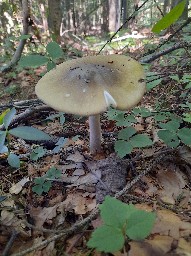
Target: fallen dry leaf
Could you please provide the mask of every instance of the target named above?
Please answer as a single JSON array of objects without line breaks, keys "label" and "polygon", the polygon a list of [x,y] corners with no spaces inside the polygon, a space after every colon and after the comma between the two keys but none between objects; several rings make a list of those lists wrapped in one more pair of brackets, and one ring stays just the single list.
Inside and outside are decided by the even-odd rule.
[{"label": "fallen dry leaf", "polygon": [[186,183],[183,177],[183,173],[174,165],[172,163],[167,170],[162,170],[158,171],[157,176],[158,182],[160,186],[162,186],[163,189],[162,190],[158,192],[160,198],[163,202],[171,204],[175,204],[178,197],[182,194],[183,190],[183,189],[186,185]]},{"label": "fallen dry leaf", "polygon": [[19,194],[21,191],[23,187],[30,179],[27,177],[25,177],[22,179],[17,183],[13,185],[12,186],[9,191],[11,194]]}]

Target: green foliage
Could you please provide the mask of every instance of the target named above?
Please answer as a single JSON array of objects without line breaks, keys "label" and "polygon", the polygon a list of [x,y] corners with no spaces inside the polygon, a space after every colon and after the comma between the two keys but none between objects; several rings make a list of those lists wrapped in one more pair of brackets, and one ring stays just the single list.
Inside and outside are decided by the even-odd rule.
[{"label": "green foliage", "polygon": [[9,130],[9,132],[10,134],[23,139],[28,140],[40,141],[43,140],[51,140],[51,137],[47,134],[40,130],[39,130],[36,128],[28,126],[20,126]]},{"label": "green foliage", "polygon": [[51,42],[47,44],[46,49],[46,55],[44,56],[37,54],[33,54],[26,56],[24,56],[20,59],[19,64],[20,67],[36,67],[44,65],[47,65],[47,71],[49,71],[54,68],[55,68],[56,64],[55,61],[58,59],[63,57],[63,52],[59,45],[55,42]]},{"label": "green foliage", "polygon": [[47,134],[42,131],[41,131],[36,128],[27,126],[22,126],[10,129],[9,128],[10,125],[16,113],[16,109],[12,108],[11,110],[9,109],[1,113],[0,118],[0,124],[4,124],[4,126],[6,130],[4,131],[0,131],[0,153],[8,153],[8,158],[7,158],[9,165],[15,168],[19,168],[20,166],[20,161],[18,156],[10,152],[10,135],[11,135],[22,138],[26,140],[51,140],[51,137]]},{"label": "green foliage", "polygon": [[163,30],[167,28],[179,19],[183,12],[185,8],[186,2],[186,0],[183,0],[177,5],[167,14],[160,20],[156,23],[152,29],[152,32],[159,33]]},{"label": "green foliage", "polygon": [[100,211],[101,217],[104,222],[102,226],[97,228],[93,233],[90,239],[87,244],[89,248],[95,248],[100,251],[111,253],[118,251],[123,248],[124,243],[126,238],[127,237],[134,240],[142,240],[146,238],[150,233],[154,224],[156,217],[154,213],[150,212],[146,212],[138,209],[134,206],[130,204],[130,205],[125,204],[118,200],[109,196],[106,196],[105,200],[101,206],[100,204]]},{"label": "green foliage", "polygon": [[115,143],[115,150],[119,157],[123,157],[132,152],[133,148],[139,148],[151,146],[153,144],[152,140],[147,136],[149,135],[141,134],[136,134],[136,132],[135,128],[131,127],[127,127],[119,132],[118,136],[118,140]]},{"label": "green foliage", "polygon": [[36,161],[40,158],[44,156],[46,154],[47,150],[41,146],[38,147],[35,148],[35,150],[34,148],[31,154],[30,155],[30,159],[34,161]]},{"label": "green foliage", "polygon": [[52,179],[54,180],[61,177],[61,171],[55,168],[56,167],[51,167],[43,177],[35,178],[34,181],[35,185],[32,187],[32,191],[39,195],[42,195],[43,192],[47,193],[50,189],[52,186],[52,181],[47,179]]},{"label": "green foliage", "polygon": [[52,121],[58,118],[61,125],[63,125],[65,122],[65,113],[61,112],[60,112],[56,114],[53,114],[47,117],[46,120],[51,120]]},{"label": "green foliage", "polygon": [[20,168],[20,160],[18,156],[16,154],[10,153],[8,156],[7,160],[10,166],[14,168]]},{"label": "green foliage", "polygon": [[169,121],[166,123],[159,123],[159,126],[163,129],[158,131],[158,135],[160,139],[164,141],[169,147],[175,148],[179,145],[180,141],[185,144],[189,146],[191,146],[191,129],[189,128],[183,127],[185,128],[180,128],[181,121],[175,119],[170,121]]},{"label": "green foliage", "polygon": [[35,54],[30,54],[32,55],[24,56],[23,56],[19,62],[19,65],[22,67],[36,67],[44,65],[48,63],[49,60],[50,59],[46,57],[41,55]]}]

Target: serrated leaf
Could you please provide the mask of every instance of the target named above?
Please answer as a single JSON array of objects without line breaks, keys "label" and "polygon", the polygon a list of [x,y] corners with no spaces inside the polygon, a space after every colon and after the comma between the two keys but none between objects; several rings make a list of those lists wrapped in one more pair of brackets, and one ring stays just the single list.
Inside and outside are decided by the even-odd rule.
[{"label": "serrated leaf", "polygon": [[53,179],[58,178],[62,177],[61,176],[61,174],[62,172],[54,167],[51,167],[47,172],[45,176],[47,178]]},{"label": "serrated leaf", "polygon": [[115,152],[116,152],[118,156],[122,158],[128,154],[130,154],[132,152],[133,148],[132,146],[129,142],[121,140],[117,140],[119,141],[116,141],[114,146],[115,150]]},{"label": "serrated leaf", "polygon": [[52,185],[52,182],[50,181],[45,181],[43,185],[43,190],[44,192],[48,192],[50,189]]},{"label": "serrated leaf", "polygon": [[97,251],[108,252],[112,253],[118,251],[123,247],[125,239],[123,234],[122,231],[122,230],[109,226],[107,226],[103,225],[95,230],[92,235],[92,236],[89,241],[88,240],[87,246],[91,248],[96,248]]},{"label": "serrated leaf", "polygon": [[121,201],[109,196],[106,196],[104,201],[102,205],[99,206],[100,210],[101,217],[104,222],[105,225],[112,226],[118,228],[119,228],[122,230],[124,226],[127,221],[127,218],[136,210],[134,206],[132,205],[128,205],[124,203],[121,202]]},{"label": "serrated leaf", "polygon": [[9,155],[7,159],[8,162],[11,167],[16,168],[20,168],[20,160],[18,156],[12,153],[10,154]]},{"label": "serrated leaf", "polygon": [[191,129],[189,128],[183,127],[185,128],[180,129],[177,134],[180,139],[183,143],[187,145],[191,145]]},{"label": "serrated leaf", "polygon": [[133,123],[136,123],[137,121],[133,115],[123,116],[125,115],[121,116],[120,115],[120,119],[118,115],[115,120],[116,120],[116,125],[119,126],[129,126]]},{"label": "serrated leaf", "polygon": [[46,148],[45,150],[42,146],[35,148],[31,154],[30,155],[30,159],[34,161],[35,161],[44,156],[46,152]]},{"label": "serrated leaf", "polygon": [[180,122],[177,120],[173,120],[171,121],[170,121],[166,123],[160,123],[159,126],[163,129],[165,129],[173,132],[177,132],[177,131],[180,126]]},{"label": "serrated leaf", "polygon": [[155,214],[151,212],[147,212],[142,210],[138,210],[138,208],[128,219],[126,231],[127,236],[131,239],[136,240],[142,240],[146,238],[150,233],[153,227],[156,217],[156,215]]},{"label": "serrated leaf", "polygon": [[34,183],[37,185],[41,185],[42,186],[43,185],[45,181],[45,177],[39,177],[34,179]]},{"label": "serrated leaf", "polygon": [[46,47],[46,49],[49,55],[53,60],[56,59],[61,58],[63,56],[63,52],[60,46],[55,42],[50,42]]},{"label": "serrated leaf", "polygon": [[156,23],[152,29],[152,32],[157,33],[161,33],[159,32],[167,28],[172,24],[178,20],[182,14],[184,10],[186,2],[186,0],[183,0],[177,5],[167,14],[160,20]]},{"label": "serrated leaf", "polygon": [[42,195],[43,191],[43,189],[41,185],[36,185],[32,187],[32,191],[39,195],[39,196]]},{"label": "serrated leaf", "polygon": [[157,134],[158,134],[159,138],[165,142],[165,144],[169,146],[170,147],[175,148],[179,145],[179,141],[178,136],[174,133],[168,130],[159,130]]},{"label": "serrated leaf", "polygon": [[19,62],[19,65],[22,67],[37,67],[43,65],[44,65],[49,62],[49,59],[47,57],[40,55],[31,55],[33,54],[27,56],[23,56]]},{"label": "serrated leaf", "polygon": [[47,134],[42,131],[37,129],[37,128],[26,126],[20,126],[15,128],[14,128],[10,130],[9,129],[9,133],[17,137],[27,140],[32,140],[36,141],[41,140],[51,140],[51,137]]},{"label": "serrated leaf", "polygon": [[149,135],[142,134],[138,134],[130,138],[130,142],[133,147],[138,147],[138,148],[150,146],[153,144],[152,140],[147,136]]},{"label": "serrated leaf", "polygon": [[121,130],[118,134],[118,139],[128,140],[130,137],[136,133],[136,129],[133,127],[128,127],[126,128]]},{"label": "serrated leaf", "polygon": [[6,129],[8,129],[8,127],[13,119],[13,118],[16,113],[16,109],[14,108],[13,108],[8,112],[7,113],[4,117],[3,122]]}]

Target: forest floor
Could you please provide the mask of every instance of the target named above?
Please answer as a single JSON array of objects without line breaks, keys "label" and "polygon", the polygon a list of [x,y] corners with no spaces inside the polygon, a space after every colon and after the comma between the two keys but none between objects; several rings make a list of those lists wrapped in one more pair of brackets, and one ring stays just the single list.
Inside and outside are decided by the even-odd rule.
[{"label": "forest floor", "polygon": [[[183,145],[177,149],[170,149],[156,136],[157,132],[150,117],[146,118],[139,117],[135,126],[138,132],[144,131],[154,139],[154,146],[147,148],[134,150],[130,157],[119,159],[114,152],[115,135],[118,131],[114,121],[108,120],[106,113],[101,116],[103,136],[102,145],[103,149],[102,153],[94,157],[89,154],[89,147],[88,122],[86,118],[77,118],[71,115],[65,115],[65,120],[62,125],[62,116],[52,117],[57,113],[52,110],[41,108],[41,105],[30,105],[26,104],[16,108],[18,115],[30,108],[37,107],[37,110],[13,125],[28,125],[36,127],[53,136],[67,138],[66,142],[59,153],[54,153],[55,143],[49,145],[44,142],[41,143],[41,151],[36,151],[36,160],[31,159],[31,151],[39,147],[38,143],[30,142],[12,137],[10,143],[11,151],[20,156],[22,164],[18,170],[9,166],[5,154],[0,154],[0,165],[1,169],[0,178],[0,209],[1,213],[0,254],[5,255],[81,255],[105,255],[87,248],[86,244],[90,237],[92,230],[101,225],[100,217],[96,215],[91,219],[92,213],[94,214],[97,202],[101,201],[97,186],[100,182],[107,187],[107,180],[103,178],[102,169],[112,171],[112,166],[120,165],[125,162],[126,168],[126,178],[118,186],[118,190],[126,188],[125,192],[118,198],[126,203],[133,203],[137,208],[156,212],[157,218],[151,233],[149,237],[143,241],[129,241],[126,246],[126,252],[112,253],[116,256],[128,255],[133,256],[176,255],[187,256],[191,255],[191,194],[190,190],[191,178],[191,171],[190,167],[191,149]],[[8,103],[12,104],[24,100],[36,98],[34,87],[40,77],[39,74],[44,70],[40,68],[31,73],[25,69],[14,77],[10,72],[0,78],[1,88],[0,103],[6,107]],[[50,191],[38,195],[32,190],[34,186],[34,178],[43,176],[53,167],[62,172],[58,180],[52,178]],[[145,107],[151,108],[159,96],[165,98],[170,90],[175,87],[175,82],[166,84],[159,88],[147,93],[140,104]],[[166,109],[176,104],[176,97],[172,97],[167,101]],[[117,192],[112,187],[108,194],[113,195]],[[165,72],[164,68],[156,66],[158,72]],[[85,227],[79,224],[86,221],[90,223]],[[10,252],[6,253],[6,245]],[[24,254],[18,253],[25,250]],[[115,181],[111,184],[115,187]]]}]

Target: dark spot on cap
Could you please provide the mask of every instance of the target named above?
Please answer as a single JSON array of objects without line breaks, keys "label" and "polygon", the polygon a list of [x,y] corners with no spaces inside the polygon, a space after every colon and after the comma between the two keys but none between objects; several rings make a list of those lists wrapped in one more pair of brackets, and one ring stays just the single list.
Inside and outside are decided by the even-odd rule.
[{"label": "dark spot on cap", "polygon": [[140,83],[142,83],[146,80],[142,78],[137,81]]},{"label": "dark spot on cap", "polygon": [[112,64],[114,61],[108,61],[108,63]]}]

